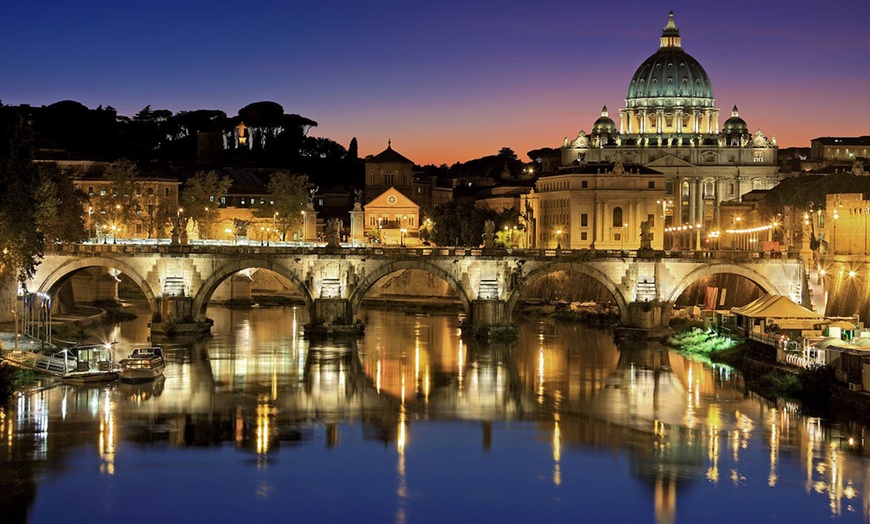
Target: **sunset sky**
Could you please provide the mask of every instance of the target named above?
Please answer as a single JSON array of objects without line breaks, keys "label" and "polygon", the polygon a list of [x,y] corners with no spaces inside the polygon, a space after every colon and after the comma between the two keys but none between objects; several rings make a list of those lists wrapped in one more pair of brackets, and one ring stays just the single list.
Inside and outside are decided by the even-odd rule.
[{"label": "sunset sky", "polygon": [[309,134],[330,138],[346,146],[357,136],[361,156],[381,152],[391,138],[394,149],[419,164],[450,164],[494,153],[509,146],[525,161],[527,150],[560,146],[564,137],[589,129],[605,104],[616,122],[633,72],[656,48],[671,9],[682,36],[683,48],[703,65],[711,80],[722,125],[735,103],[751,129],[777,136],[779,147],[806,146],[815,136],[870,136],[870,4],[867,0],[729,2],[649,1],[590,2],[538,0],[404,2],[274,1],[233,2],[28,0],[4,5],[5,37],[0,50],[0,98],[3,104],[45,105],[70,98],[91,107],[113,105],[121,115],[132,116],[145,106],[174,111],[217,108],[232,116],[247,103],[268,99],[319,123]]}]

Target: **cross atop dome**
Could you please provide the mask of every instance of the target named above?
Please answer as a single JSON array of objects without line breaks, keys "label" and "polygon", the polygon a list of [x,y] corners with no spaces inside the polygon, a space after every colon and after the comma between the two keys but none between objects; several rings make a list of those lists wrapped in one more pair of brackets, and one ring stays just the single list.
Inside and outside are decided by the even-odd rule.
[{"label": "cross atop dome", "polygon": [[662,36],[660,40],[660,48],[681,48],[681,38],[679,32],[679,30],[675,24],[673,10],[669,14],[669,19],[667,24],[663,30]]}]

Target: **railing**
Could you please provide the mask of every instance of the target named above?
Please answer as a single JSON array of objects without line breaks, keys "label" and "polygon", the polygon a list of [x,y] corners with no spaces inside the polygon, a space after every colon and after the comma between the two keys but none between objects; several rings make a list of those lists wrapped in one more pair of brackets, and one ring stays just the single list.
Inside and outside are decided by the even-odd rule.
[{"label": "railing", "polygon": [[[361,244],[343,244],[337,247],[329,247],[324,243],[272,242],[269,246],[256,243],[234,244],[226,242],[200,242],[184,244],[150,243],[89,244],[48,244],[45,252],[75,255],[99,255],[104,253],[153,254],[226,254],[318,255],[326,254],[370,255],[406,257],[411,256],[457,256],[550,258],[557,257],[583,261],[602,259],[659,259],[753,261],[779,258],[780,253],[765,253],[740,251],[660,250],[646,252],[633,250],[607,250],[540,248],[535,249],[420,246],[410,247]],[[799,259],[798,253],[788,253],[780,257],[787,259]]]},{"label": "railing", "polygon": [[54,355],[50,356],[29,351],[9,351],[2,354],[4,358],[14,365],[20,367],[48,373],[53,375],[60,376],[76,368],[76,358],[70,358],[67,352],[61,352],[63,356],[59,357]]},{"label": "railing", "polygon": [[763,333],[750,332],[747,338],[778,349],[785,349],[787,345],[787,340],[780,336]]},{"label": "railing", "polygon": [[821,365],[823,365],[823,363],[817,361],[806,357],[801,353],[796,352],[778,351],[778,361],[790,365],[804,369],[811,369]]}]

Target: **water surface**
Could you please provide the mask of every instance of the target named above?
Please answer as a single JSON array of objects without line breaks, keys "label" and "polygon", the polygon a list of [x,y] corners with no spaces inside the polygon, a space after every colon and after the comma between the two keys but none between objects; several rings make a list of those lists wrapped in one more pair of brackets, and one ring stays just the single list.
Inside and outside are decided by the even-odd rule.
[{"label": "water surface", "polygon": [[[228,522],[264,518],[303,522],[571,522],[604,519],[611,522],[868,522],[870,467],[863,446],[863,424],[803,417],[794,405],[771,403],[746,391],[739,375],[686,359],[663,348],[617,347],[606,330],[528,320],[521,323],[519,341],[513,345],[481,346],[460,341],[456,316],[419,316],[372,310],[365,312],[367,330],[364,339],[353,343],[309,343],[300,336],[306,313],[298,308],[211,309],[214,337],[194,343],[166,344],[168,361],[164,379],[148,384],[92,387],[51,384],[18,395],[0,418],[0,522]],[[123,349],[148,342],[147,322],[138,319],[105,333]]]}]

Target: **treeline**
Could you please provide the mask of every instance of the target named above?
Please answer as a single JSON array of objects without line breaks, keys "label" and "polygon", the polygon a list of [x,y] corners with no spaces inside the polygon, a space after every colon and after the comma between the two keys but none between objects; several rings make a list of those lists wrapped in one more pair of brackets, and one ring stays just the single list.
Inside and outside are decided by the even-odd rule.
[{"label": "treeline", "polygon": [[[204,109],[176,112],[147,106],[131,117],[120,115],[110,106],[91,109],[76,101],[66,100],[46,106],[0,106],[3,111],[16,117],[28,126],[33,147],[37,157],[43,160],[88,160],[109,162],[126,159],[168,175],[177,170],[187,170],[194,165],[213,168],[257,166],[284,170],[308,175],[314,183],[361,185],[364,169],[358,156],[355,138],[347,148],[328,138],[309,136],[309,131],[318,125],[316,121],[301,115],[285,113],[282,106],[274,102],[256,102],[241,108],[234,117],[219,110]],[[241,125],[246,142],[240,145],[238,137]]]}]

